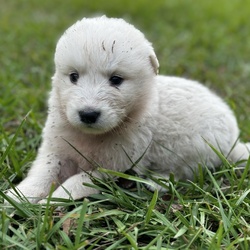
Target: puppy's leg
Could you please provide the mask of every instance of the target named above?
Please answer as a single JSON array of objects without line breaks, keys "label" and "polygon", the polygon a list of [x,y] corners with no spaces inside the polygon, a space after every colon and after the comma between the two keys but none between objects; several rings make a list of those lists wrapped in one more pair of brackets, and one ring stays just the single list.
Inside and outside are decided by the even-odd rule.
[{"label": "puppy's leg", "polygon": [[238,142],[235,146],[231,153],[230,152],[229,159],[233,162],[237,162],[241,160],[243,160],[243,161],[242,163],[238,164],[238,167],[243,170],[245,168],[246,164],[246,162],[243,162],[246,161],[250,156],[250,143],[246,143]]},{"label": "puppy's leg", "polygon": [[[92,183],[92,182],[89,175],[83,172],[80,173],[75,175],[74,175],[69,178],[60,186],[56,189],[52,195],[52,198],[56,198],[71,199],[75,200],[80,199],[84,197],[86,197],[92,194],[95,194],[99,192],[98,190],[90,187],[85,186],[83,183]],[[92,172],[91,175],[92,176],[100,178],[100,175],[96,172]],[[43,203],[46,201],[44,200],[43,200],[39,203]]]},{"label": "puppy's leg", "polygon": [[[19,202],[20,202],[20,197],[26,197],[22,200],[28,200],[32,203],[35,203],[48,195],[51,188],[52,182],[58,183],[58,178],[60,170],[61,164],[59,160],[55,157],[50,157],[48,162],[48,158],[46,154],[40,153],[37,158],[34,162],[29,172],[27,177],[19,184],[15,188],[15,190],[11,189],[6,191],[6,195],[10,197]],[[16,190],[18,193],[17,195]]]},{"label": "puppy's leg", "polygon": [[249,158],[250,152],[250,143],[246,143],[246,144],[239,142],[235,145],[235,146],[231,153],[229,157],[235,162],[241,160],[247,160]]}]

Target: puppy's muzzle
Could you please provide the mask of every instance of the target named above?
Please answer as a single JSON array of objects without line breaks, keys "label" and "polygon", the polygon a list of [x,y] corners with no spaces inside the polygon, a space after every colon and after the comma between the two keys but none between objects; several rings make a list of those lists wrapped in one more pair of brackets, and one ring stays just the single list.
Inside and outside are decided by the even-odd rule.
[{"label": "puppy's muzzle", "polygon": [[96,123],[96,122],[101,114],[101,112],[100,111],[92,110],[81,110],[83,111],[79,111],[79,115],[81,122],[85,123],[86,124],[92,124]]}]

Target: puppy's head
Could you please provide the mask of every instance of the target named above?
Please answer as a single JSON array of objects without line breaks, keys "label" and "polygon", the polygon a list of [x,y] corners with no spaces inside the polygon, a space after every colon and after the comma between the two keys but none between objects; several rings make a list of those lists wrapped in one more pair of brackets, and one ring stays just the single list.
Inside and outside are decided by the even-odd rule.
[{"label": "puppy's head", "polygon": [[60,109],[64,114],[70,124],[83,130],[83,132],[93,134],[101,134],[116,129],[122,125],[138,119],[145,110],[150,97],[151,92],[154,87],[154,80],[158,70],[158,62],[151,44],[146,40],[143,34],[132,26],[121,19],[117,19],[104,17],[83,19],[72,26],[65,32],[58,42],[55,54],[55,62],[56,70],[53,80],[53,87],[58,97]]}]

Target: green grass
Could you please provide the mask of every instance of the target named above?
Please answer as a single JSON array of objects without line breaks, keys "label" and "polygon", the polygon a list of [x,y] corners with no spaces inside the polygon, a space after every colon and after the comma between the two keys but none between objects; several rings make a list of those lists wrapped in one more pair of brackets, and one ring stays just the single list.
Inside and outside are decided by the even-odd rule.
[{"label": "green grass", "polygon": [[[89,197],[81,201],[63,203],[65,208],[64,212],[56,212],[55,207],[34,205],[27,203],[13,204],[14,208],[3,206],[4,190],[17,183],[23,178],[36,154],[41,138],[41,132],[46,116],[46,101],[52,75],[54,70],[53,59],[54,49],[58,38],[67,27],[82,17],[104,13],[109,16],[123,17],[140,28],[153,43],[161,65],[161,74],[183,76],[201,81],[222,96],[236,113],[242,133],[241,138],[246,141],[250,141],[250,107],[249,103],[250,87],[250,41],[249,37],[250,23],[250,2],[241,0],[202,1],[180,0],[97,1],[68,0],[62,1],[9,0],[1,2],[0,15],[0,51],[1,59],[0,82],[0,219],[0,249],[166,249],[250,249],[250,182],[249,177],[250,161],[241,177],[236,174],[237,165],[225,163],[219,171],[211,173],[207,170],[199,172],[194,182],[175,182],[173,177],[168,181],[169,189],[167,193],[149,192],[140,178],[107,171],[107,181],[95,180],[93,185],[100,190],[100,194]],[[122,189],[112,179],[114,175],[136,180],[136,189]],[[155,180],[164,187],[166,180]]]}]

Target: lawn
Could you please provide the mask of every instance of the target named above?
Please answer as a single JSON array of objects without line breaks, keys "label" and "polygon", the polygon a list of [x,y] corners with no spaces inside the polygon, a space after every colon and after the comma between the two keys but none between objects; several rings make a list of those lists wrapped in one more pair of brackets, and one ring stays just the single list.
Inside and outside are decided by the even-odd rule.
[{"label": "lawn", "polygon": [[[64,208],[61,212],[56,211],[54,206],[33,205],[26,202],[9,207],[3,204],[3,191],[22,180],[35,157],[41,140],[41,131],[46,118],[46,106],[47,95],[50,88],[50,79],[54,72],[53,55],[57,40],[66,28],[82,17],[104,14],[111,16],[124,18],[142,30],[153,44],[161,65],[160,74],[181,76],[200,81],[212,89],[225,99],[237,116],[243,141],[250,141],[250,26],[250,1],[237,0],[203,1],[181,0],[141,0],[133,1],[125,0],[93,1],[71,0],[60,1],[10,0],[1,2],[0,15],[0,199],[0,249],[161,249],[250,249],[250,160],[242,175],[236,175],[237,163],[229,163],[222,155],[223,165],[219,171],[212,173],[207,170],[199,171],[194,182],[176,182],[173,177],[168,181],[169,189],[167,193],[150,192],[144,185],[142,179],[116,173],[108,173],[106,182],[96,179],[93,185],[100,190],[100,194],[76,202],[70,201],[63,204]],[[130,189],[125,189],[113,181],[112,175],[135,179],[137,185]]]}]

